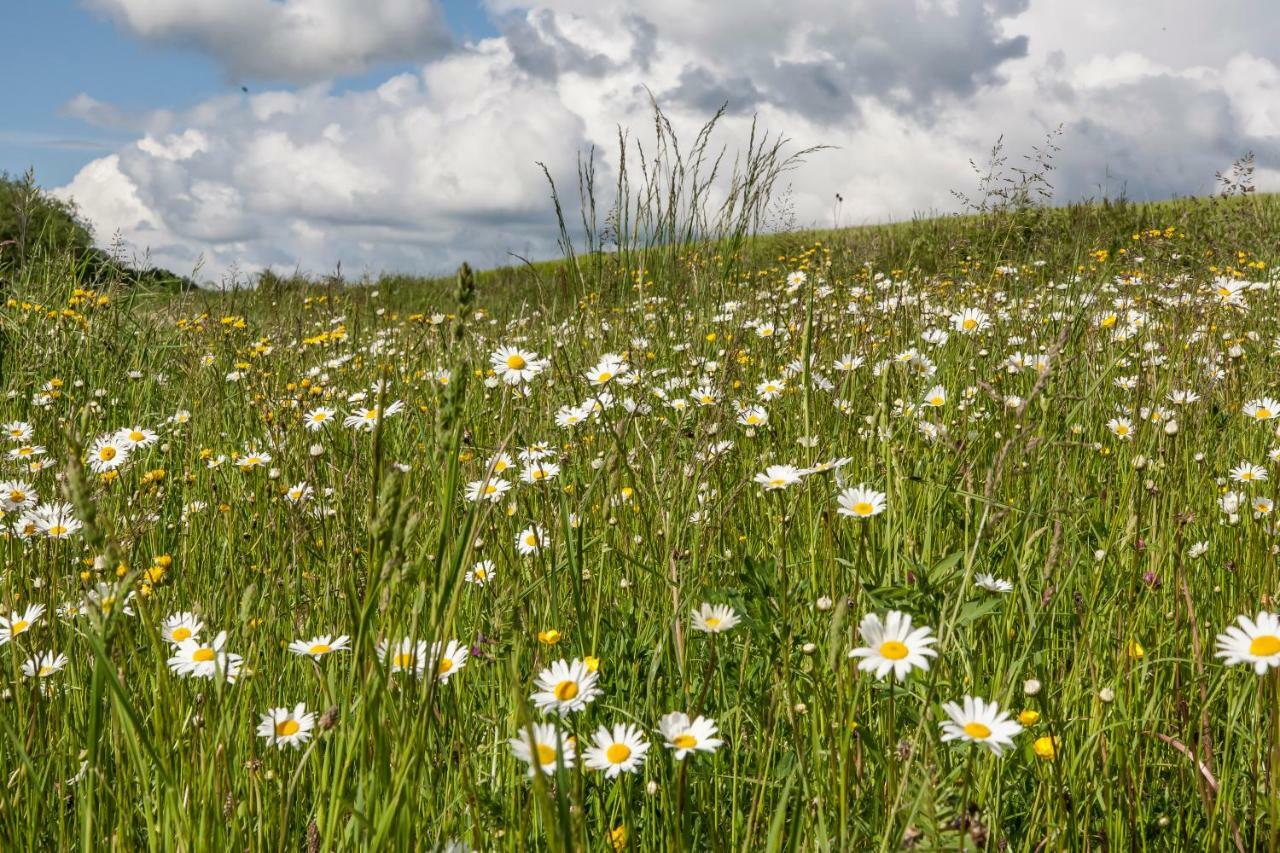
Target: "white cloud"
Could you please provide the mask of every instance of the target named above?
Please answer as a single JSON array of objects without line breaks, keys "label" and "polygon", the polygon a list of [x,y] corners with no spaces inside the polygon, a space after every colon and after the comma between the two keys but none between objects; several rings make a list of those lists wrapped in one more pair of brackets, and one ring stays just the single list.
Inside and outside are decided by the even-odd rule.
[{"label": "white cloud", "polygon": [[443,54],[453,44],[437,0],[170,0],[89,0],[90,7],[103,13],[128,32],[145,41],[190,47],[214,57],[236,79],[262,79],[295,82],[320,80],[363,71],[378,62],[424,60]]},{"label": "white cloud", "polygon": [[201,256],[207,273],[217,275],[235,263],[245,271],[273,265],[323,271],[342,260],[346,269],[445,269],[461,255],[486,264],[506,262],[506,249],[546,253],[555,241],[546,226],[547,186],[533,160],[546,159],[562,180],[568,180],[577,150],[585,144],[582,120],[564,105],[551,83],[525,80],[500,40],[427,66],[420,75],[401,75],[372,90],[336,94],[325,88],[212,100],[186,114],[166,116],[135,144],[88,166],[58,193],[73,197],[106,236],[115,231],[178,271],[188,271]]},{"label": "white cloud", "polygon": [[[1280,72],[1264,45],[1248,53],[1228,46],[1257,44],[1259,27],[1229,18],[1237,32],[1197,34],[1180,23],[1158,32],[1143,11],[1095,0],[1074,3],[1072,16],[1053,2],[942,0],[855,0],[806,0],[785,10],[765,0],[720,5],[653,0],[638,18],[622,0],[560,0],[526,11],[494,0],[505,35],[465,47],[367,90],[338,93],[326,85],[210,99],[187,112],[132,117],[139,141],[85,168],[67,188],[89,216],[182,272],[200,255],[214,276],[230,266],[326,269],[444,271],[463,259],[487,265],[509,261],[506,252],[554,254],[556,234],[544,179],[534,160],[545,160],[571,197],[575,156],[590,144],[599,145],[608,186],[619,125],[644,135],[651,126],[646,88],[656,94],[686,143],[724,97],[733,99],[719,140],[732,150],[744,142],[755,113],[762,127],[790,136],[795,146],[836,145],[786,177],[797,225],[832,225],[834,194],[843,196],[840,225],[955,209],[950,190],[972,188],[969,158],[981,159],[1001,132],[1014,152],[1027,150],[1054,126],[1065,126],[1054,181],[1062,200],[1123,190],[1133,199],[1212,191],[1213,175],[1250,147],[1259,153],[1259,184],[1280,178]],[[118,113],[90,99],[79,104],[85,115],[114,118]],[[1240,0],[1265,20],[1277,17],[1256,0]]]}]

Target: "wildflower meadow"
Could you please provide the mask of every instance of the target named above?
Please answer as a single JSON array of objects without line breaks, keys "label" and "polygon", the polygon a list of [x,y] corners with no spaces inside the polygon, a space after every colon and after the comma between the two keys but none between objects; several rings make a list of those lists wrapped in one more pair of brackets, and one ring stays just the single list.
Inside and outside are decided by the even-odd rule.
[{"label": "wildflower meadow", "polygon": [[563,259],[441,279],[259,278],[255,287],[177,291],[84,271],[51,253],[6,276],[0,317],[1,551],[0,847],[8,849],[821,850],[1276,849],[1280,834],[1280,628],[1275,483],[1280,474],[1280,295],[1273,272],[1280,206],[1258,194],[1153,204],[999,204],[959,216],[829,232],[758,228],[793,161],[767,141],[711,205],[688,159],[621,192],[606,221],[561,219]]}]

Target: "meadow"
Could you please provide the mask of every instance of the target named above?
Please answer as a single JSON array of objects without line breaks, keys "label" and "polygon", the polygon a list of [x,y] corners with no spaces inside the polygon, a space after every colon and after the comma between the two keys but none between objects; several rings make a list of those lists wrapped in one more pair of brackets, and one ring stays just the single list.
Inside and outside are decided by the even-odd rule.
[{"label": "meadow", "polygon": [[255,290],[169,292],[113,280],[87,282],[75,265],[49,256],[5,280],[0,369],[4,431],[0,741],[0,845],[5,849],[829,850],[1276,849],[1280,820],[1280,650],[1274,478],[1280,466],[1280,297],[1273,274],[1280,203],[1271,197],[1009,208],[844,231],[755,233],[767,191],[713,229],[688,217],[704,206],[694,180],[676,182],[678,205],[647,193],[615,206],[606,231],[563,229],[564,260],[434,281],[265,278]]}]

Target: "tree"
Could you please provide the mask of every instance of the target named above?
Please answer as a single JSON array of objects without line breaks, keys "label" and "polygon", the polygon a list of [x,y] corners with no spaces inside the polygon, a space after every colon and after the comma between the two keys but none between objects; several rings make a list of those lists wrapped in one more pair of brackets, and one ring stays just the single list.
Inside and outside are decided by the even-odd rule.
[{"label": "tree", "polygon": [[67,253],[82,254],[92,247],[92,229],[79,215],[73,204],[56,198],[41,189],[35,181],[34,172],[29,169],[23,176],[15,177],[0,171],[0,270],[20,269],[39,257],[61,256]]}]

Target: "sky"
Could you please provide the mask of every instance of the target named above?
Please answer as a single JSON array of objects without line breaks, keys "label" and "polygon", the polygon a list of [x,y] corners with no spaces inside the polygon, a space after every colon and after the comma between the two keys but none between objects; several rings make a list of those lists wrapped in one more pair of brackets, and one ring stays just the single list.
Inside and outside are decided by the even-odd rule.
[{"label": "sky", "polygon": [[796,227],[863,224],[957,210],[953,190],[974,191],[972,160],[982,162],[999,136],[1014,161],[1061,126],[1052,180],[1058,202],[1121,195],[1143,200],[1213,192],[1215,174],[1248,150],[1256,153],[1258,188],[1280,190],[1280,5],[1271,0],[791,0],[649,0],[243,0],[31,0],[6,7],[7,45],[0,57],[0,79],[8,80],[0,126],[0,169],[14,173],[33,166],[42,185],[77,204],[103,246],[118,238],[138,257],[209,282],[268,269],[313,273],[446,272],[464,260],[483,267],[556,254],[557,233],[542,162],[567,196],[575,196],[577,157],[596,145],[601,186],[617,176],[619,127],[636,143],[652,142],[651,96],[687,141],[721,104],[727,107],[714,142],[732,154],[745,146],[753,124],[790,139],[790,150],[826,145],[784,178],[785,204]]}]

